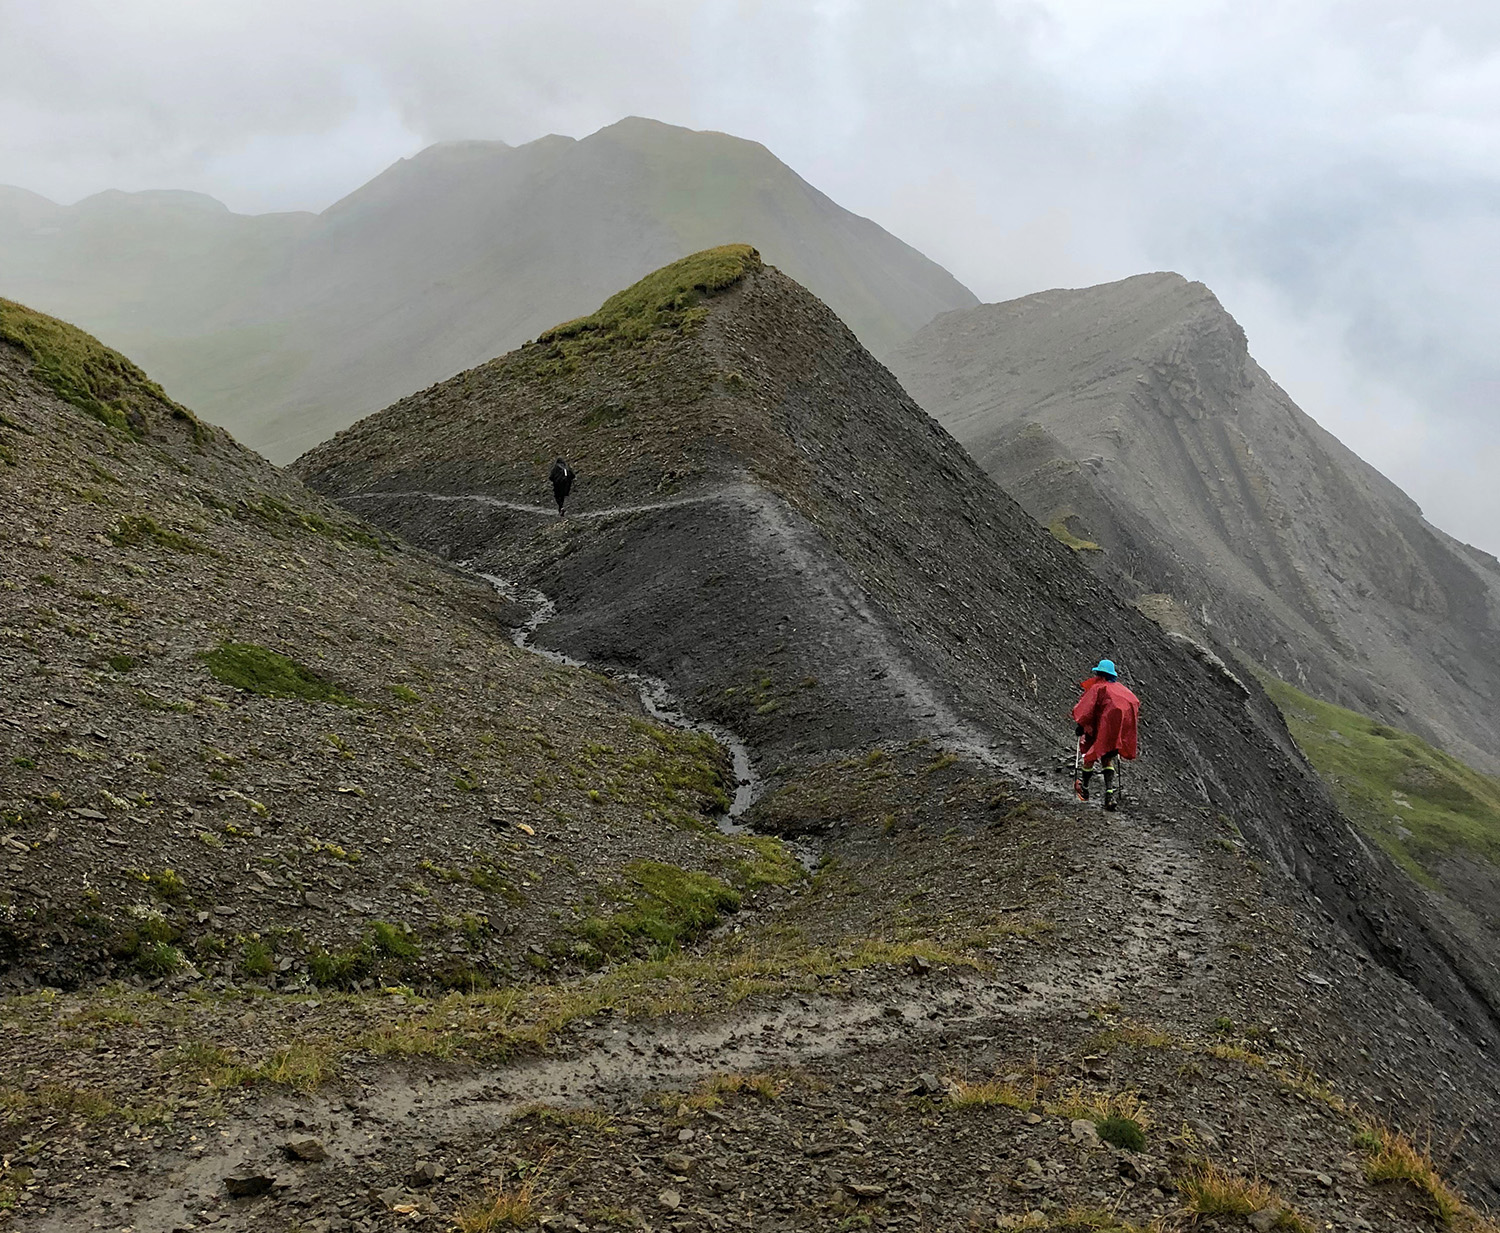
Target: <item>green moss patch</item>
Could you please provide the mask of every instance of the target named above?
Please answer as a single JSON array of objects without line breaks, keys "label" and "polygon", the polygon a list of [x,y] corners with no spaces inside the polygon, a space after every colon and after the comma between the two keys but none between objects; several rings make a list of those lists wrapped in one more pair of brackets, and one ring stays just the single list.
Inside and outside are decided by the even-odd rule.
[{"label": "green moss patch", "polygon": [[722,913],[738,909],[741,895],[729,885],[709,874],[651,861],[636,861],[625,867],[625,884],[615,893],[623,906],[611,915],[588,918],[574,930],[601,958],[614,959],[629,956],[641,940],[649,943],[653,954],[662,955],[717,923]]},{"label": "green moss patch", "polygon": [[356,523],[325,518],[320,514],[296,508],[263,494],[252,500],[242,499],[235,508],[236,517],[245,520],[252,520],[274,531],[302,530],[341,542],[376,548],[382,547],[381,540],[368,528]]},{"label": "green moss patch", "polygon": [[165,408],[174,418],[189,422],[200,437],[204,431],[190,411],[174,402],[132,362],[76,327],[8,300],[0,299],[0,339],[24,349],[33,361],[34,375],[62,398],[116,430],[131,437],[143,436],[148,426],[147,411]]},{"label": "green moss patch", "polygon": [[1353,711],[1309,697],[1275,678],[1264,677],[1263,684],[1282,711],[1294,739],[1321,776],[1331,785],[1352,820],[1413,874],[1430,883],[1442,858],[1458,851],[1500,865],[1500,781],[1477,772],[1422,740]]},{"label": "green moss patch", "polygon": [[647,750],[625,760],[625,767],[639,776],[650,803],[670,818],[685,824],[696,824],[698,814],[714,814],[726,812],[732,802],[728,785],[731,769],[727,752],[711,735],[667,729],[639,720],[631,720],[632,727],[649,738],[651,745]]},{"label": "green moss patch", "polygon": [[200,656],[216,680],[236,688],[268,696],[349,704],[352,700],[310,669],[283,655],[254,644],[226,642]]},{"label": "green moss patch", "polygon": [[187,535],[161,526],[149,515],[126,515],[109,531],[109,538],[117,547],[137,547],[148,544],[154,544],[180,552],[210,555],[216,555],[213,551]]},{"label": "green moss patch", "polygon": [[1048,526],[1049,533],[1062,544],[1076,552],[1102,552],[1103,548],[1095,542],[1082,538],[1073,532],[1069,524],[1070,520],[1077,516],[1069,512],[1065,512],[1056,517]]},{"label": "green moss patch", "polygon": [[693,329],[707,314],[700,301],[739,282],[749,271],[760,266],[760,256],[750,245],[736,244],[704,250],[655,271],[630,287],[610,297],[596,312],[555,327],[538,337],[538,343],[640,342],[658,331],[681,332]]}]

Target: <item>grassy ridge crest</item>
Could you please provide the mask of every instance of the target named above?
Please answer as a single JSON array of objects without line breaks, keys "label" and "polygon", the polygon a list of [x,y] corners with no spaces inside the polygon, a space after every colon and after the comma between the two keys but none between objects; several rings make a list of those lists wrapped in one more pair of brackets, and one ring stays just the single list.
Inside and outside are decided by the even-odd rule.
[{"label": "grassy ridge crest", "polygon": [[558,325],[540,335],[537,341],[544,344],[592,336],[599,340],[641,341],[659,330],[679,332],[692,328],[707,315],[700,300],[731,287],[762,263],[757,251],[748,244],[732,244],[700,251],[653,272],[631,286],[611,296],[595,313]]},{"label": "grassy ridge crest", "polygon": [[35,376],[62,398],[120,432],[133,437],[143,436],[148,423],[147,412],[154,407],[165,409],[175,418],[192,424],[197,437],[206,431],[190,410],[172,401],[157,384],[128,359],[78,327],[0,297],[0,339],[24,349],[33,361]]}]

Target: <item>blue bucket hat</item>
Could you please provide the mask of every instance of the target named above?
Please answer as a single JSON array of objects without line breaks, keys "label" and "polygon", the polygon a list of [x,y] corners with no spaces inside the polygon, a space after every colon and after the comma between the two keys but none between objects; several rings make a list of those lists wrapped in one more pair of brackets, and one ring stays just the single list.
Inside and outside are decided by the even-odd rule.
[{"label": "blue bucket hat", "polygon": [[1109,659],[1102,659],[1093,671],[1097,674],[1106,675],[1111,678],[1117,678],[1118,674],[1116,667],[1113,661]]}]

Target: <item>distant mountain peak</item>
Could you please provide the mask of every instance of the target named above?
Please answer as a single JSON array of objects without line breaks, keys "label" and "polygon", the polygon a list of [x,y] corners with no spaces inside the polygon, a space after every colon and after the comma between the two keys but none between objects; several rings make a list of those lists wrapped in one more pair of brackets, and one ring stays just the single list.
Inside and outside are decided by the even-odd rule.
[{"label": "distant mountain peak", "polygon": [[230,213],[228,206],[211,196],[197,191],[165,189],[143,190],[131,192],[111,189],[94,194],[79,201],[74,208],[79,210],[136,208],[149,209],[171,208],[203,211],[224,214]]},{"label": "distant mountain peak", "polygon": [[1495,656],[1500,591],[1483,563],[1429,526],[1410,498],[1306,416],[1250,356],[1245,332],[1204,284],[1161,271],[1079,290],[1058,290],[943,315],[916,334],[892,360],[905,387],[1044,525],[1103,548],[1091,561],[1133,599],[1166,594],[1251,661],[1323,698],[1412,728],[1480,768],[1500,767],[1500,674]]}]

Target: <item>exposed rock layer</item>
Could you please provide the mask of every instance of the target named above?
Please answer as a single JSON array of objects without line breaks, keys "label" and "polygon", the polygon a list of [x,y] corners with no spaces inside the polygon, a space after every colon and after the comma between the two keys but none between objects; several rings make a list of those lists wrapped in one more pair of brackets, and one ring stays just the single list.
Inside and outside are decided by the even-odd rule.
[{"label": "exposed rock layer", "polygon": [[1305,415],[1248,354],[1244,333],[1205,286],[1162,272],[1077,291],[1053,291],[940,316],[899,349],[892,363],[904,385],[1038,521],[1072,542],[1102,547],[1084,554],[1127,598],[1233,646],[1244,658],[1315,694],[1415,731],[1483,770],[1500,770],[1500,562],[1430,526],[1412,500]]}]

